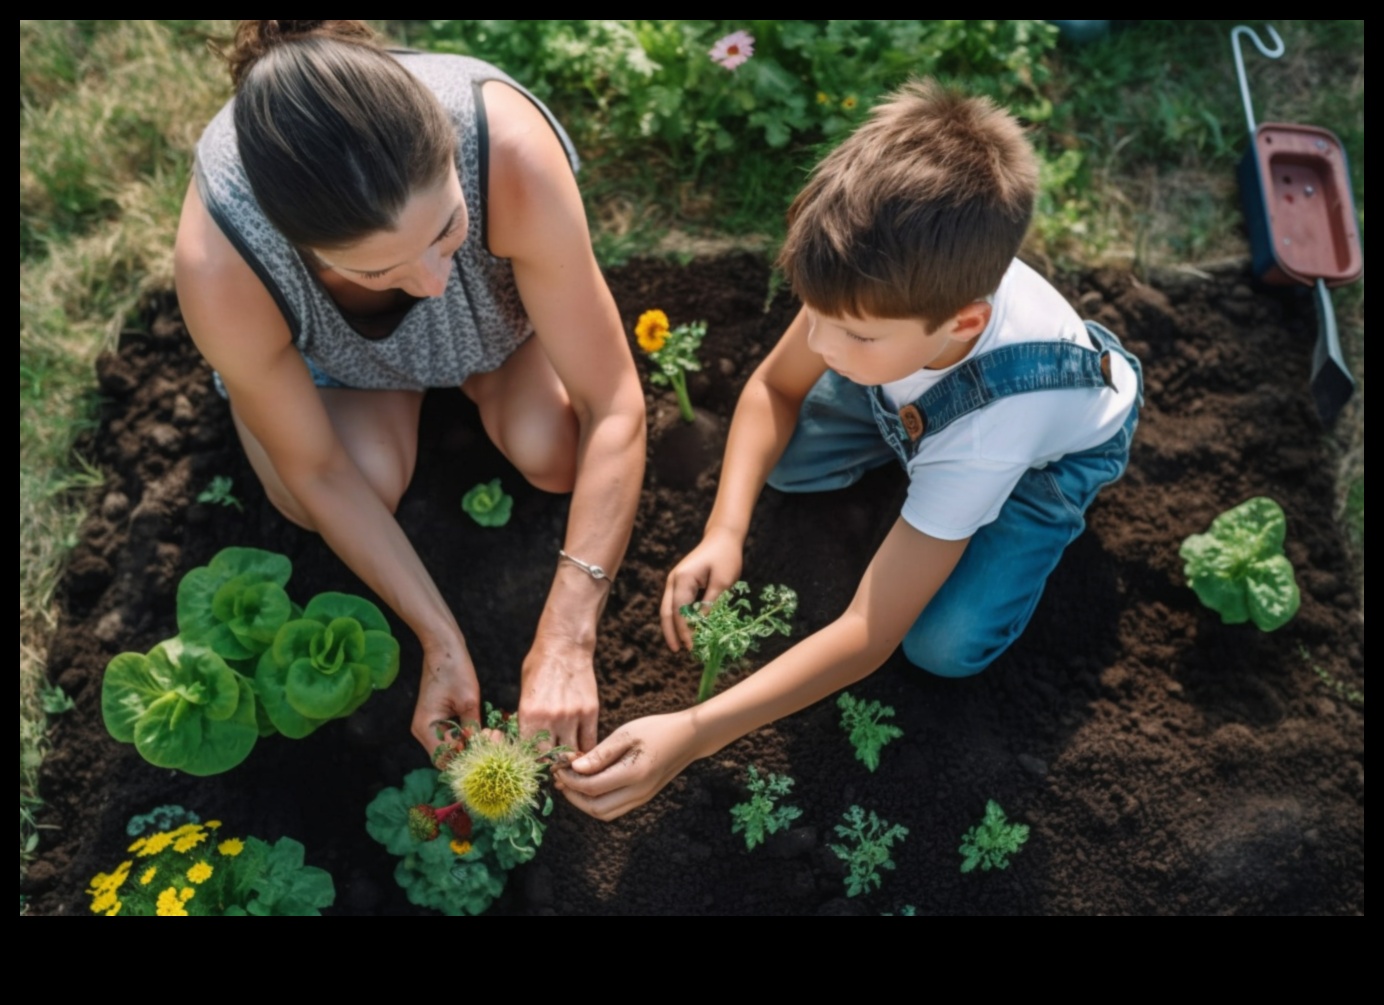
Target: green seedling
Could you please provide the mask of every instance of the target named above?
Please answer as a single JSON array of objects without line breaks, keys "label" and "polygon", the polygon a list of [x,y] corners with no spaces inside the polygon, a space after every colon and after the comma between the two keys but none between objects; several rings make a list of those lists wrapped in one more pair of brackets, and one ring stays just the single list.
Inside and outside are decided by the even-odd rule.
[{"label": "green seedling", "polygon": [[200,492],[196,498],[197,503],[219,505],[225,507],[233,507],[239,511],[243,512],[244,508],[241,502],[233,493],[233,480],[228,476],[215,476],[207,488]]},{"label": "green seedling", "polygon": [[1207,533],[1190,535],[1182,544],[1180,551],[1188,581],[1204,604],[1219,613],[1225,624],[1238,624],[1251,621],[1264,632],[1275,630],[1288,622],[1300,607],[1300,595],[1291,564],[1285,555],[1286,517],[1278,503],[1266,497],[1255,497],[1217,516]]},{"label": "green seedling", "polygon": [[716,681],[723,668],[736,662],[758,646],[759,640],[776,634],[789,635],[791,630],[790,620],[796,611],[798,600],[796,592],[783,585],[766,586],[760,596],[761,611],[754,615],[748,585],[740,580],[725,591],[711,604],[700,602],[681,606],[680,613],[693,632],[692,655],[704,666],[696,701],[703,702],[714,693]]},{"label": "green seedling", "polygon": [[749,800],[731,807],[732,834],[743,833],[747,850],[751,850],[764,842],[767,836],[786,828],[803,814],[800,808],[789,806],[777,806],[778,799],[789,794],[795,782],[792,778],[771,773],[762,777],[754,764],[747,767],[746,785],[750,796]]},{"label": "green seedling", "polygon": [[895,714],[893,707],[883,705],[877,700],[861,701],[844,691],[838,699],[837,705],[842,711],[840,723],[855,748],[856,756],[872,773],[878,768],[881,748],[890,742],[903,736],[903,731],[897,726],[879,722],[884,718],[892,718]]},{"label": "green seedling", "polygon": [[462,508],[475,522],[484,527],[501,527],[507,524],[511,516],[514,498],[503,491],[500,480],[496,478],[488,483],[477,484],[464,495],[461,504]]},{"label": "green seedling", "polygon": [[[917,916],[917,910],[915,905],[908,904],[903,906],[896,915],[898,916]],[[893,912],[883,912],[882,916],[896,916]]]},{"label": "green seedling", "polygon": [[1017,852],[1028,839],[1030,830],[1028,825],[1008,822],[1004,810],[993,800],[988,800],[984,818],[980,824],[969,829],[964,836],[959,850],[963,857],[961,872],[968,873],[979,867],[984,871],[1009,868],[1009,855]]},{"label": "green seedling", "polygon": [[867,815],[859,805],[852,805],[843,816],[843,823],[835,826],[835,833],[844,840],[842,844],[834,844],[829,847],[847,865],[846,888],[848,896],[857,896],[882,886],[881,869],[893,870],[897,867],[889,854],[893,845],[907,836],[908,828],[901,825],[891,825],[871,811]]},{"label": "green seedling", "polygon": [[1364,709],[1364,696],[1362,691],[1349,686],[1339,679],[1328,670],[1314,661],[1305,647],[1299,645],[1299,652],[1300,656],[1320,682],[1333,694],[1339,699],[1358,708]]},{"label": "green seedling", "polygon": [[60,685],[49,683],[45,681],[41,687],[39,697],[41,708],[45,714],[51,716],[63,714],[75,708],[75,702],[63,689]]}]

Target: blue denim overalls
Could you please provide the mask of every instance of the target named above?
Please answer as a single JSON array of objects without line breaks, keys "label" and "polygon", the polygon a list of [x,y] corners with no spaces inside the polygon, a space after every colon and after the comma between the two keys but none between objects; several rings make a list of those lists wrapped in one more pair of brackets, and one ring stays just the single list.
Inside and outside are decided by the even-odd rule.
[{"label": "blue denim overalls", "polygon": [[1098,388],[1110,385],[1109,352],[1119,352],[1129,363],[1140,384],[1136,402],[1122,428],[1106,442],[1025,472],[994,521],[976,530],[956,568],[910,630],[902,645],[912,663],[940,676],[968,676],[982,671],[1023,632],[1063,551],[1085,528],[1084,514],[1100,488],[1123,475],[1143,398],[1142,367],[1111,332],[1095,322],[1085,323],[1096,350],[1063,341],[1015,344],[966,360],[914,402],[895,411],[888,406],[881,387],[861,387],[828,370],[805,399],[794,436],[767,482],[785,492],[819,491],[847,486],[893,457],[906,466],[925,440],[969,413],[1010,395],[1071,388]]}]

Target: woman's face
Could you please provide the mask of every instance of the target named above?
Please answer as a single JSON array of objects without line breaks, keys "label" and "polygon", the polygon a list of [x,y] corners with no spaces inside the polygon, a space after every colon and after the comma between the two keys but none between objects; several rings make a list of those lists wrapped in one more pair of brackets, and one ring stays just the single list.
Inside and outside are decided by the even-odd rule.
[{"label": "woman's face", "polygon": [[372,290],[399,289],[413,296],[423,298],[439,296],[444,291],[453,266],[453,256],[466,239],[468,227],[467,209],[456,172],[453,168],[440,183],[414,194],[405,205],[393,230],[377,232],[346,248],[314,252],[319,261],[353,283]]}]

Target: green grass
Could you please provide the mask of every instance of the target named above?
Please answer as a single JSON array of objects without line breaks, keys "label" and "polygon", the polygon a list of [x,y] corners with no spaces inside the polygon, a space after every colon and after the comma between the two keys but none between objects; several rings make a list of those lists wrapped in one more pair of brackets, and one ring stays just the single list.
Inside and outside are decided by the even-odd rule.
[{"label": "green grass", "polygon": [[[37,841],[34,815],[41,803],[35,784],[46,736],[44,655],[62,563],[100,480],[72,451],[95,412],[94,358],[131,318],[144,293],[170,286],[173,236],[196,137],[230,92],[224,69],[206,51],[206,37],[228,33],[229,21],[21,21],[20,250],[21,866]],[[1142,267],[1246,255],[1233,171],[1246,140],[1227,32],[1234,22],[1142,21],[1086,47],[1003,49],[1022,73],[984,47],[1016,45],[1004,22],[946,22],[956,49],[886,66],[870,64],[870,47],[893,45],[881,23],[836,21],[821,29],[827,48],[791,50],[789,35],[800,22],[754,22],[765,41],[760,54],[805,66],[832,96],[883,82],[905,65],[934,66],[963,84],[1023,102],[1044,159],[1044,184],[1031,249],[1061,263],[1115,261]],[[599,255],[607,265],[649,252],[678,258],[743,246],[772,252],[783,229],[783,211],[828,138],[824,131],[774,150],[752,129],[695,170],[668,145],[641,139],[608,75],[629,72],[624,60],[608,58],[630,39],[618,21],[592,31],[578,25],[568,39],[596,38],[596,48],[525,50],[519,42],[491,41],[568,83],[524,82],[551,96],[585,155],[582,183]],[[1315,123],[1340,133],[1349,153],[1361,233],[1364,214],[1364,21],[1276,22],[1288,49],[1278,62],[1246,52],[1258,119]],[[1362,391],[1338,429],[1342,523],[1355,547],[1363,599],[1363,283],[1334,292],[1340,328]],[[666,22],[628,22],[663,61],[703,59],[695,31]],[[488,22],[504,33],[524,22]]]}]

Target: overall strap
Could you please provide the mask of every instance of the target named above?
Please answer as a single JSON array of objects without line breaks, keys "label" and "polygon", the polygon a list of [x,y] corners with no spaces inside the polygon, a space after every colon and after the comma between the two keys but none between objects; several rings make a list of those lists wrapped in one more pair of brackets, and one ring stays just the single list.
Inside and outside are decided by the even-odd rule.
[{"label": "overall strap", "polygon": [[[908,438],[910,453],[915,453],[924,437],[941,431],[960,418],[1007,396],[1045,390],[1114,387],[1110,375],[1110,346],[1115,337],[1099,326],[1087,323],[1093,349],[1068,342],[1034,342],[1013,344],[964,361],[915,401],[898,409],[896,415]],[[871,388],[878,404],[887,412],[881,388]]]}]

